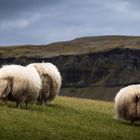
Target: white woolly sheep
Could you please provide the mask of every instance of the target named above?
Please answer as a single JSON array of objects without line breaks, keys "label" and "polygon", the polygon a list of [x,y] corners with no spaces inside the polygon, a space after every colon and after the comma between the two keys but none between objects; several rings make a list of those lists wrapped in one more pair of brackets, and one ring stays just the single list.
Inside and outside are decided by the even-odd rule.
[{"label": "white woolly sheep", "polygon": [[23,102],[26,104],[26,108],[27,110],[27,106],[28,102],[32,101],[36,101],[37,97],[38,99],[40,88],[41,90],[41,81],[40,77],[35,68],[30,68],[17,65],[6,65],[8,66],[3,66],[0,70],[0,99],[3,100],[9,100],[16,101],[17,107],[19,107],[21,102]]},{"label": "white woolly sheep", "polygon": [[124,88],[119,91],[115,98],[115,109],[117,116],[117,118],[126,120],[130,120],[132,125],[136,122],[134,121],[139,121],[140,119],[140,85],[132,85],[128,86]]},{"label": "white woolly sheep", "polygon": [[42,80],[42,90],[41,88],[39,96],[37,100],[39,104],[45,104],[45,106],[48,101],[52,101],[58,94],[60,90],[61,84],[61,80],[62,82],[60,72],[58,70],[56,66],[51,63],[33,63],[31,64],[30,64],[26,67],[35,67],[40,76]]}]

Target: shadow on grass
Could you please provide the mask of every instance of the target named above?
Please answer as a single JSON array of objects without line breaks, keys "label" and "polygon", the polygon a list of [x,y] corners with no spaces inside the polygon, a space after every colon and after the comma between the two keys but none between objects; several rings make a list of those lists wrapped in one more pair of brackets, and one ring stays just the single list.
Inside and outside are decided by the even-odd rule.
[{"label": "shadow on grass", "polygon": [[127,126],[136,127],[140,127],[140,122],[136,121],[134,125],[133,124],[132,126],[130,121],[120,120],[116,120],[116,123],[122,124]]},{"label": "shadow on grass", "polygon": [[40,105],[34,105],[31,107],[31,111],[40,111],[40,112],[49,110],[56,111],[63,111],[61,110],[69,112],[70,111],[77,112],[79,111],[73,108],[61,105],[57,104],[50,103],[50,104],[45,105],[47,106],[43,105],[44,106]]},{"label": "shadow on grass", "polygon": [[50,108],[56,108],[65,109],[67,108],[63,106],[58,104],[50,104],[52,103],[45,105]]},{"label": "shadow on grass", "polygon": [[16,109],[18,110],[18,109],[22,110],[26,111],[25,110],[29,111],[33,112],[32,111],[36,112],[40,112],[53,111],[58,111],[56,112],[62,111],[71,112],[71,111],[76,113],[80,112],[78,110],[74,108],[61,105],[52,103],[45,105],[47,106],[43,105],[39,105],[33,104],[32,103],[28,104],[28,109],[25,108],[25,104],[23,103],[21,103],[20,108],[18,108],[16,107],[16,103],[14,102],[10,102],[12,101],[8,102],[6,103],[8,104],[4,104],[0,106],[5,106],[12,109]]},{"label": "shadow on grass", "polygon": [[[20,107],[21,108],[17,108],[16,103],[17,102],[6,102],[8,103],[2,106],[6,106],[12,109],[23,109],[26,110],[26,108],[25,104],[21,104]],[[27,107],[30,108],[30,105]]]},{"label": "shadow on grass", "polygon": [[27,110],[31,110],[32,106],[36,106],[33,104],[29,103],[28,105],[28,109],[26,109],[26,107],[25,103],[21,103],[19,108],[17,108],[16,103],[17,102],[12,101],[14,102],[11,101],[6,102],[8,103],[4,103],[0,104],[1,107],[7,107],[13,109],[20,109]]}]

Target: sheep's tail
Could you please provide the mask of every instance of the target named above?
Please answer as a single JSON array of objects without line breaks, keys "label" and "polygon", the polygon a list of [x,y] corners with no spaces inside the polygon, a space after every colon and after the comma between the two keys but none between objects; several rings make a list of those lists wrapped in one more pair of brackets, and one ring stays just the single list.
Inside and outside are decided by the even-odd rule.
[{"label": "sheep's tail", "polygon": [[50,77],[51,79],[50,88],[50,92],[49,96],[47,100],[50,101],[52,101],[59,93],[61,85],[61,83],[59,82],[62,82],[56,79],[52,79],[52,77]]},{"label": "sheep's tail", "polygon": [[50,91],[48,99],[46,100],[51,101],[59,94],[59,93],[62,82],[62,79],[59,71],[56,66],[51,63],[44,63],[46,73],[48,74],[51,80]]},{"label": "sheep's tail", "polygon": [[62,83],[62,79],[60,73],[55,65],[54,65],[50,63],[44,63],[45,65],[46,71],[49,76],[51,80],[49,81],[51,81],[50,86],[50,91],[49,96],[47,100],[50,101],[51,101],[59,94],[61,85]]},{"label": "sheep's tail", "polygon": [[9,78],[6,78],[0,79],[0,99],[4,99],[8,97],[8,96],[12,91],[13,82],[13,78],[7,77]]}]

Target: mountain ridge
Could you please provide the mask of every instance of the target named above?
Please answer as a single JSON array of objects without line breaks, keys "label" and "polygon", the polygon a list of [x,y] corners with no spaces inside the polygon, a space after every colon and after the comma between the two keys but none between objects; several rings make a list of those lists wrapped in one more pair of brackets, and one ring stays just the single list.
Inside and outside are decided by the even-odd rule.
[{"label": "mountain ridge", "polygon": [[[3,57],[4,57],[6,53],[5,52],[4,50],[9,51],[13,50],[12,51],[9,55],[10,56],[17,56],[17,57],[22,55],[23,53],[25,57],[26,56],[32,56],[32,55],[40,57],[46,57],[46,54],[48,57],[52,57],[62,55],[71,55],[84,54],[100,52],[104,51],[108,51],[112,49],[119,48],[123,48],[140,49],[140,36],[99,36],[97,37],[87,37],[79,38],[69,41],[59,42],[53,43],[46,45],[24,45],[14,46],[0,47],[0,56]],[[39,53],[38,55],[38,51],[41,51],[40,55]],[[15,48],[15,52],[14,50]]]}]

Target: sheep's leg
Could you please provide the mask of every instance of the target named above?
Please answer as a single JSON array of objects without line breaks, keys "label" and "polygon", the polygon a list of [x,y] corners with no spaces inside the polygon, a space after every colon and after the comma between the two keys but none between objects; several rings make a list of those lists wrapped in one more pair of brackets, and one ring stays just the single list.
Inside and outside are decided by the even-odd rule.
[{"label": "sheep's leg", "polygon": [[17,109],[18,108],[20,108],[20,106],[19,102],[16,102]]},{"label": "sheep's leg", "polygon": [[135,125],[135,120],[131,120],[131,125],[135,126],[133,125]]},{"label": "sheep's leg", "polygon": [[47,100],[44,100],[45,107],[47,104]]},{"label": "sheep's leg", "polygon": [[7,98],[5,101],[5,104],[7,104]]},{"label": "sheep's leg", "polygon": [[27,110],[28,108],[28,102],[25,102],[26,108]]},{"label": "sheep's leg", "polygon": [[47,102],[46,104],[46,99],[44,103],[46,107]]},{"label": "sheep's leg", "polygon": [[133,121],[131,119],[131,125],[133,125]]},{"label": "sheep's leg", "polygon": [[7,103],[7,99],[6,99],[4,100],[3,101],[6,106]]}]

